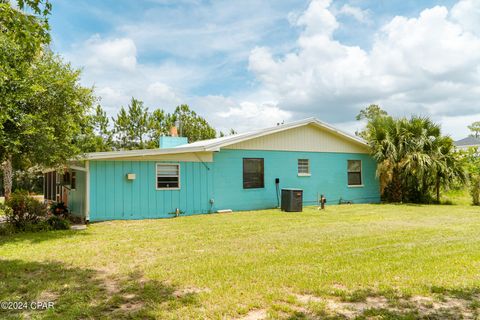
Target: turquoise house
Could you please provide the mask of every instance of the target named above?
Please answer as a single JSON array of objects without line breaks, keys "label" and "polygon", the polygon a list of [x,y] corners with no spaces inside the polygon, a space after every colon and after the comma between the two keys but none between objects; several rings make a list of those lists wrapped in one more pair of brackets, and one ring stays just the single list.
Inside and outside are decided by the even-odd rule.
[{"label": "turquoise house", "polygon": [[350,135],[316,119],[311,118],[265,129],[188,144],[184,137],[162,137],[158,149],[104,152],[87,154],[80,161],[72,162],[63,177],[53,172],[45,174],[45,194],[47,199],[66,201],[72,212],[90,221],[98,221],[120,219],[143,219],[171,217],[178,210],[186,215],[210,213],[225,210],[252,210],[278,207],[281,188],[299,188],[304,190],[303,200],[305,205],[317,205],[320,195],[327,197],[327,204],[337,204],[345,200],[354,203],[374,203],[380,201],[379,185],[375,175],[376,163],[368,154],[368,146],[360,138]]}]

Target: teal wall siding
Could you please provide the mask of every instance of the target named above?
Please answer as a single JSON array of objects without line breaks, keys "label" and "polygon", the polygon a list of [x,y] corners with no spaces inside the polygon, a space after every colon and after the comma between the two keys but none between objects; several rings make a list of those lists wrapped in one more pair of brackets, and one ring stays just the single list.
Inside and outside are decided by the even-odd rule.
[{"label": "teal wall siding", "polygon": [[68,206],[71,212],[76,216],[84,216],[85,210],[85,206],[86,184],[86,173],[82,171],[72,170],[76,172],[76,189],[68,191]]},{"label": "teal wall siding", "polygon": [[[375,175],[376,163],[369,155],[363,154],[333,153],[305,152],[273,151],[243,150],[222,150],[214,154],[214,161],[215,165],[214,178],[215,209],[249,210],[264,208],[272,208],[277,206],[277,200],[275,178],[280,178],[280,188],[299,188],[304,190],[304,205],[316,205],[319,194],[324,194],[328,200],[327,204],[338,204],[340,198],[357,203],[380,202],[379,185]],[[243,189],[243,161],[245,157],[264,158],[265,187],[260,189]],[[358,160],[362,160],[362,169],[363,187],[347,187],[347,160]],[[310,159],[311,176],[298,176],[297,159]]]},{"label": "teal wall siding", "polygon": [[[213,154],[214,163],[188,162],[180,162],[180,190],[156,190],[156,161],[90,161],[90,221],[122,219],[139,219],[173,217],[169,213],[178,208],[187,215],[215,211],[221,209],[248,210],[277,207],[277,200],[275,178],[280,178],[280,188],[299,188],[304,190],[304,205],[316,205],[319,193],[326,196],[328,205],[337,204],[340,198],[357,203],[380,202],[379,185],[375,175],[376,163],[369,155],[363,154],[304,152],[246,150],[222,150]],[[265,187],[260,189],[243,189],[243,161],[245,157],[264,158]],[[347,187],[347,160],[362,160],[362,169],[363,187]],[[311,176],[297,176],[297,159],[310,159]],[[78,172],[77,185],[84,184],[85,176]],[[127,173],[136,173],[136,179],[132,181],[126,179]],[[213,206],[209,203],[211,199],[215,200]]]},{"label": "teal wall siding", "polygon": [[[180,190],[156,190],[156,165],[157,161],[90,161],[90,221],[95,221],[121,219],[142,219],[172,217],[169,213],[178,208],[187,215],[197,213],[208,213],[211,209],[210,200],[213,196],[213,164],[197,162],[180,162]],[[127,180],[126,176],[129,172],[136,174],[136,180]]]}]

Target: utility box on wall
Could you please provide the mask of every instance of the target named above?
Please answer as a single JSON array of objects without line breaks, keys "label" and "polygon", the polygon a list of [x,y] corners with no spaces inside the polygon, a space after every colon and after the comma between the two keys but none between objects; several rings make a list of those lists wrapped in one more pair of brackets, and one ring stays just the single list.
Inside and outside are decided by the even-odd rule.
[{"label": "utility box on wall", "polygon": [[136,178],[136,174],[132,173],[128,173],[127,176],[127,180],[135,180]]},{"label": "utility box on wall", "polygon": [[294,189],[290,188],[288,189],[282,189],[281,196],[281,209],[282,211],[291,212],[302,212],[303,208],[303,190],[301,189]]}]

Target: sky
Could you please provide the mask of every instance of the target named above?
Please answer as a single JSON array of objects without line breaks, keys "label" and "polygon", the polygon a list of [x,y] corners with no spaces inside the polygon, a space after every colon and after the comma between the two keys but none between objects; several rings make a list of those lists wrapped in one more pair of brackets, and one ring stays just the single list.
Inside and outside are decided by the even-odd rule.
[{"label": "sky", "polygon": [[114,116],[121,106],[127,106],[132,97],[142,100],[150,110],[161,108],[171,113],[178,104],[187,104],[219,130],[227,131],[232,128],[239,132],[271,126],[277,123],[315,117],[352,133],[364,126],[354,119],[361,109],[371,104],[377,104],[394,116],[428,116],[442,125],[444,133],[457,140],[468,135],[467,125],[480,119],[480,0],[337,0],[206,1],[194,0],[101,0],[53,0],[53,11],[50,20],[52,31],[52,49],[82,71],[82,85],[92,86],[109,116]]}]

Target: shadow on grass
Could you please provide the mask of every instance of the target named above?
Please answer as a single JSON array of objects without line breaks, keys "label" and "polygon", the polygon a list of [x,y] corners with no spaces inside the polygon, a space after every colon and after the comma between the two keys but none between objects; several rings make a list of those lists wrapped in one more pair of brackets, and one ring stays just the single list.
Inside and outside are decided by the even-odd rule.
[{"label": "shadow on grass", "polygon": [[480,296],[480,287],[470,287],[456,288],[452,288],[437,286],[432,286],[430,289],[431,292],[440,296],[440,298],[443,297],[454,297],[458,299],[469,300],[474,300],[478,297]]},{"label": "shadow on grass", "polygon": [[75,236],[84,236],[88,234],[84,231],[72,230],[56,230],[54,231],[50,231],[28,232],[22,232],[9,235],[0,235],[0,246],[7,243],[20,242],[38,243],[50,240],[67,238]]},{"label": "shadow on grass", "polygon": [[120,278],[98,270],[71,268],[56,262],[26,262],[18,260],[0,260],[0,301],[35,301],[54,302],[54,307],[46,310],[10,310],[0,309],[0,319],[32,318],[75,319],[93,319],[104,318],[127,319],[135,318],[142,319],[155,319],[155,309],[160,307],[163,311],[167,311],[193,304],[197,304],[196,293],[178,295],[175,287],[156,281],[143,279],[141,274],[136,273]]}]

